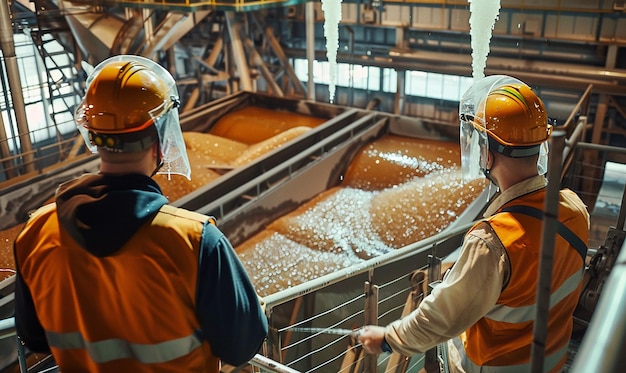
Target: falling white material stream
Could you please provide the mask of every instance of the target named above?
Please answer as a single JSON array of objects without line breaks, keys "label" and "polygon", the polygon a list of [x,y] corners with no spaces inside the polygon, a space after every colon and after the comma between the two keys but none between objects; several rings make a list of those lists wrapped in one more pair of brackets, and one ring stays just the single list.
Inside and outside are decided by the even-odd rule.
[{"label": "falling white material stream", "polygon": [[[468,0],[470,7],[470,30],[472,53],[472,74],[474,79],[480,79],[485,76],[484,72],[487,58],[490,48],[489,46],[494,26],[499,14],[500,8],[500,0]],[[341,19],[341,0],[322,0],[322,9],[324,13],[324,33],[326,40],[326,52],[329,65],[329,101],[333,104],[335,95],[337,76],[337,63],[336,61],[339,44],[338,39],[338,26]]]},{"label": "falling white material stream", "polygon": [[486,65],[487,56],[490,48],[489,46],[494,26],[499,14],[500,6],[500,0],[468,0],[470,4],[470,33],[471,37],[473,78],[476,80],[483,78],[485,76],[484,72]]},{"label": "falling white material stream", "polygon": [[341,19],[341,0],[322,0],[322,9],[324,13],[324,33],[326,40],[326,52],[329,65],[329,98],[331,104],[334,100],[337,77],[337,63],[336,61],[339,44],[338,39],[338,25]]}]

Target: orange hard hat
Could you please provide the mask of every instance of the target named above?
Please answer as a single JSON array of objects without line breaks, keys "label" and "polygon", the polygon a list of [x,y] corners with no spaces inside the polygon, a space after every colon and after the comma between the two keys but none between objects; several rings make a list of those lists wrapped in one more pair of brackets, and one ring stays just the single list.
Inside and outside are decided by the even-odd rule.
[{"label": "orange hard hat", "polygon": [[170,88],[157,74],[145,66],[134,61],[114,61],[104,66],[89,84],[83,101],[80,121],[86,129],[97,134],[123,134],[141,131],[153,124],[153,119],[171,108],[169,92]]},{"label": "orange hard hat", "polygon": [[546,141],[550,135],[553,127],[548,124],[548,117],[543,102],[526,84],[507,84],[490,91],[486,98],[479,106],[474,118],[474,125],[478,130],[485,131],[492,138],[502,145],[512,147],[521,147],[537,145]]}]

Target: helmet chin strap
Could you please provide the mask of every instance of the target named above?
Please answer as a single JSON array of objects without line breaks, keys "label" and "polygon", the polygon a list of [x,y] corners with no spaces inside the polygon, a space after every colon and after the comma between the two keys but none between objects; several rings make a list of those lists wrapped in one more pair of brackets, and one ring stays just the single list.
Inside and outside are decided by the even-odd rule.
[{"label": "helmet chin strap", "polygon": [[162,158],[159,141],[157,139],[157,153],[156,158],[157,156],[156,162],[156,167],[153,172],[152,171],[151,177],[155,176],[157,173],[162,167],[164,163],[163,159]]},{"label": "helmet chin strap", "polygon": [[[492,163],[491,168],[481,167],[480,169],[483,174],[486,178],[487,179],[499,189],[499,186],[495,179],[492,177],[491,172],[492,167],[493,169],[493,164],[495,161],[494,157],[492,155]],[[490,155],[492,154],[490,153],[489,153]]]},{"label": "helmet chin strap", "polygon": [[158,162],[156,167],[153,172],[152,171],[151,177],[155,176],[162,167],[164,163],[160,158],[160,155],[158,161]]},{"label": "helmet chin strap", "polygon": [[491,175],[491,169],[481,168],[481,171],[487,179],[497,187],[498,187],[498,185],[494,178]]}]

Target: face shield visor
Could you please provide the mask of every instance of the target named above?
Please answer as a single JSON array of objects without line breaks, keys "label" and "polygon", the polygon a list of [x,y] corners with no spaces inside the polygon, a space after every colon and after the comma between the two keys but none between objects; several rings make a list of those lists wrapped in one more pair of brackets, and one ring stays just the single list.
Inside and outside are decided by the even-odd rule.
[{"label": "face shield visor", "polygon": [[[155,101],[150,101],[149,106],[138,106],[137,98],[132,96],[133,92],[129,92],[129,97],[120,94],[117,102],[113,101],[105,105],[95,105],[87,101],[87,94],[75,112],[75,119],[79,130],[89,150],[96,153],[98,146],[94,142],[89,134],[94,132],[121,137],[132,137],[132,134],[143,130],[152,125],[156,128],[160,149],[161,166],[155,173],[169,175],[178,174],[190,179],[191,171],[180,124],[177,109],[180,105],[179,97],[175,81],[169,72],[160,65],[153,61],[143,57],[131,55],[122,55],[112,57],[100,63],[85,81],[88,93],[92,83],[105,68],[114,62],[129,63],[133,62],[145,67],[150,71],[149,76],[158,81],[159,90],[158,95],[152,97],[160,97]],[[104,131],[90,127],[90,121],[97,120],[101,127],[109,127],[114,129]],[[135,123],[130,116],[144,116],[138,124],[134,124],[127,127],[127,123]],[[133,111],[140,112],[133,115]]]},{"label": "face shield visor", "polygon": [[462,176],[462,181],[466,183],[479,178],[484,177],[484,169],[486,168],[488,152],[488,139],[486,131],[477,129],[474,124],[474,117],[469,115],[461,115],[460,122],[460,138],[461,154]]},{"label": "face shield visor", "polygon": [[[460,128],[460,140],[462,175],[463,182],[468,182],[475,179],[485,177],[490,142],[499,145],[494,139],[489,140],[485,118],[487,97],[493,90],[506,85],[526,85],[519,80],[505,75],[493,75],[481,79],[473,83],[461,98],[459,110]],[[540,145],[540,153],[538,163],[538,174],[544,174],[547,170],[547,140]]]},{"label": "face shield visor", "polygon": [[540,149],[539,154],[537,165],[538,173],[540,175],[544,175],[547,173],[548,169],[548,158],[549,150],[548,141],[546,141],[540,145]]},{"label": "face shield visor", "polygon": [[161,151],[162,165],[156,173],[168,175],[168,180],[172,174],[184,175],[189,181],[191,172],[189,160],[187,155],[186,148],[179,121],[178,112],[176,108],[179,104],[176,97],[175,104],[162,115],[153,118],[157,131]]}]

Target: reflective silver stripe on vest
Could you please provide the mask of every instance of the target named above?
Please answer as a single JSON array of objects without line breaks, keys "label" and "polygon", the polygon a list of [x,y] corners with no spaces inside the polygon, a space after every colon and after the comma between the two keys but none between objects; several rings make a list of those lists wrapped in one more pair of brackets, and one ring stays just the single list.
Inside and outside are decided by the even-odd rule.
[{"label": "reflective silver stripe on vest", "polygon": [[[511,307],[503,305],[495,305],[484,317],[501,322],[516,323],[530,321],[534,320],[536,313],[536,304],[519,307]],[[582,271],[577,271],[564,282],[550,297],[550,308],[561,301],[577,289],[582,279],[583,273]]]},{"label": "reflective silver stripe on vest", "polygon": [[86,349],[94,362],[99,363],[105,363],[115,360],[129,358],[134,359],[146,364],[167,362],[186,355],[202,345],[200,341],[194,334],[185,337],[154,344],[141,344],[133,343],[120,339],[110,339],[93,342],[85,341],[80,332],[62,333],[58,333],[46,331],[46,334],[50,347],[63,350],[74,349]]},{"label": "reflective silver stripe on vest", "polygon": [[[531,363],[506,366],[481,366],[475,365],[469,358],[465,357],[462,361],[462,365],[466,373],[526,373],[530,371]],[[554,353],[544,358],[544,372],[554,369],[566,354],[568,349],[567,343],[565,346]],[[459,351],[463,354],[464,354],[464,351]]]}]

